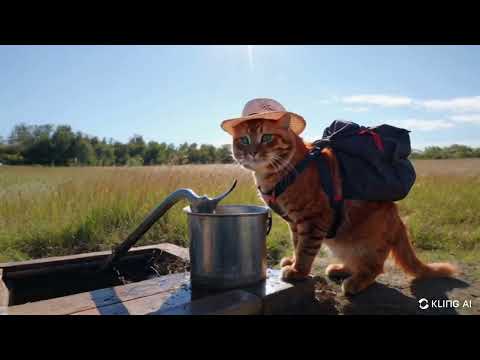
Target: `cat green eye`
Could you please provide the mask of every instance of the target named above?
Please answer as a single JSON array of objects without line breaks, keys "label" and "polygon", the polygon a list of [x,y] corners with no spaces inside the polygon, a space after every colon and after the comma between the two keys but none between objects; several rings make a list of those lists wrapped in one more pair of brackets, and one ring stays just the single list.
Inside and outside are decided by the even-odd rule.
[{"label": "cat green eye", "polygon": [[240,138],[240,143],[243,145],[249,145],[250,143],[250,138],[248,136],[244,136]]},{"label": "cat green eye", "polygon": [[273,135],[271,134],[264,134],[262,137],[262,143],[268,143],[272,141],[273,139]]}]

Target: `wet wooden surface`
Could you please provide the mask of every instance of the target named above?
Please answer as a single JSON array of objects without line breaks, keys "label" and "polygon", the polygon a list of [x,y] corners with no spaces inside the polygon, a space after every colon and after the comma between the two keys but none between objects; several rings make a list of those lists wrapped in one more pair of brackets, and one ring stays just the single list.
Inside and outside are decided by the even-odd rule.
[{"label": "wet wooden surface", "polygon": [[8,314],[13,315],[27,314],[64,315],[197,315],[242,314],[272,314],[279,313],[296,306],[301,306],[302,302],[307,301],[314,295],[314,281],[308,280],[293,284],[286,283],[280,280],[280,271],[268,269],[268,276],[266,280],[251,287],[214,293],[203,290],[196,290],[191,288],[188,273],[178,273],[130,284],[53,299],[9,307]]},{"label": "wet wooden surface", "polygon": [[202,298],[198,300],[193,300],[184,304],[171,307],[170,309],[162,310],[150,313],[150,315],[255,315],[262,314],[262,301],[259,297],[247,292],[243,290],[233,290],[227,292]]},{"label": "wet wooden surface", "polygon": [[33,315],[37,314],[52,315],[66,315],[94,309],[100,309],[117,304],[134,300],[139,298],[151,296],[161,293],[166,293],[174,291],[188,280],[183,273],[161,276],[160,277],[135,283],[81,293],[73,295],[19,305],[8,307],[8,315]]},{"label": "wet wooden surface", "polygon": [[[185,272],[166,275],[123,285],[111,287],[8,307],[2,312],[11,315],[186,315],[243,314],[271,314],[280,313],[292,307],[297,307],[314,296],[314,281],[310,280],[292,284],[280,280],[280,271],[269,269],[266,280],[249,287],[215,292],[191,288],[189,273]],[[19,274],[57,269],[67,266],[73,266],[102,261],[112,252],[109,251],[100,252],[11,263],[0,264],[0,274],[14,277]],[[129,253],[133,256],[151,253],[153,249],[160,250],[185,261],[189,261],[189,249],[166,243],[156,245],[132,248]],[[0,286],[0,300],[8,303],[8,288]],[[0,281],[0,285],[6,285]]]}]

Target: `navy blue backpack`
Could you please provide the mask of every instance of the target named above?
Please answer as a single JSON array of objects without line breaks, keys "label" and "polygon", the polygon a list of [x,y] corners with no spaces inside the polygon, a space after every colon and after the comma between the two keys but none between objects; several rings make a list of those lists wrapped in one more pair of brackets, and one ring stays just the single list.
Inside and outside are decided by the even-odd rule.
[{"label": "navy blue backpack", "polygon": [[332,148],[339,162],[343,186],[343,199],[375,201],[396,201],[405,198],[411,189],[416,179],[415,169],[408,158],[411,152],[409,131],[389,125],[382,125],[368,128],[349,121],[337,120],[324,130],[323,138],[313,143],[318,150],[327,146]]}]

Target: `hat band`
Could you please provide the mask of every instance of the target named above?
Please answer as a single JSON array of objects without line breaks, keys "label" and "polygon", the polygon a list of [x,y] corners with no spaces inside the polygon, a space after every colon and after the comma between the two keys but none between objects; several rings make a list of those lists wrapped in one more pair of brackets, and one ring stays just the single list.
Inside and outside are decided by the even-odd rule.
[{"label": "hat band", "polygon": [[[270,110],[268,111],[262,112],[262,114],[268,113],[271,112],[282,112],[282,110]],[[252,112],[254,113],[250,113],[244,116],[250,116],[258,114],[261,114],[257,112]]]}]

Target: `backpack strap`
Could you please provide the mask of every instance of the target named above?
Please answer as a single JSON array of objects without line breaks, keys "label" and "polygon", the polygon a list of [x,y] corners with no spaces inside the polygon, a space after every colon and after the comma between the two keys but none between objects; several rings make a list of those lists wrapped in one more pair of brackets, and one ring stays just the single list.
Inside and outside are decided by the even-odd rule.
[{"label": "backpack strap", "polygon": [[[334,221],[327,234],[327,238],[334,238],[342,220],[343,206],[343,199],[335,190],[332,175],[330,172],[327,159],[321,152],[322,148],[316,147],[301,161],[295,166],[295,168],[279,181],[273,189],[267,192],[263,192],[258,186],[258,189],[262,196],[269,206],[274,210],[279,209],[276,205],[276,198],[282,194],[287,189],[289,185],[293,184],[300,173],[307,168],[308,164],[314,160],[318,168],[323,188],[329,198],[330,204],[334,211]],[[287,214],[278,214],[286,220],[288,220]]]},{"label": "backpack strap", "polygon": [[320,155],[314,157],[319,171],[319,173],[324,190],[329,198],[330,204],[334,211],[334,221],[328,232],[326,236],[328,238],[334,238],[341,223],[343,219],[343,213],[344,201],[342,195],[335,188],[332,175],[329,169],[328,159],[320,153],[319,150]]}]

